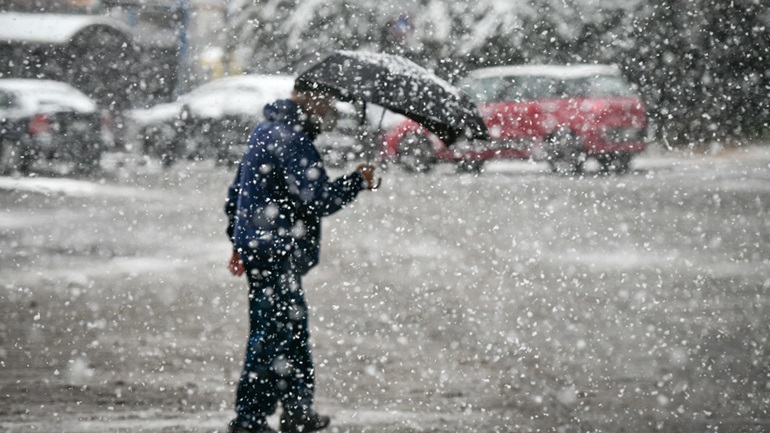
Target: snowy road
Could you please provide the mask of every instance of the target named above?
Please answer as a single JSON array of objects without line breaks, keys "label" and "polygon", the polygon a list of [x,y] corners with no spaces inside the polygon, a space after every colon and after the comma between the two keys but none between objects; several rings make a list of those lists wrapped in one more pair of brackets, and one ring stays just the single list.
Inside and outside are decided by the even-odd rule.
[{"label": "snowy road", "polygon": [[[457,175],[447,166],[425,176],[411,176],[394,169],[384,174],[382,190],[361,197],[353,206],[326,220],[322,262],[306,279],[318,380],[318,410],[333,416],[332,432],[586,432],[765,431],[770,428],[770,322],[770,146],[695,156],[661,153],[641,157],[627,176],[587,176],[576,179],[549,174],[545,166],[520,162],[493,163],[482,176]],[[164,171],[128,164],[96,182],[41,178],[0,180],[0,432],[221,432],[230,416],[246,331],[245,282],[227,275],[224,265],[229,253],[221,207],[231,172],[208,164],[191,164]]]}]

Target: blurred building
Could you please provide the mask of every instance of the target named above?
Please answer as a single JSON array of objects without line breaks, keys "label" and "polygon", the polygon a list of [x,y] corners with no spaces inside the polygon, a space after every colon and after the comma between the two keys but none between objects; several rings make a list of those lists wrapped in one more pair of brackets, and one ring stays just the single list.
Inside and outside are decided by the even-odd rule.
[{"label": "blurred building", "polygon": [[119,112],[129,105],[137,87],[137,50],[129,27],[117,21],[106,17],[85,14],[4,12],[0,14],[0,59],[0,77],[47,78],[71,83],[95,99],[103,106]]},{"label": "blurred building", "polygon": [[170,99],[199,83],[220,76],[223,72],[220,53],[226,25],[226,0],[0,0],[0,57],[4,60],[0,66],[0,76],[43,77],[70,82],[101,103],[118,111],[132,105],[149,104]]},{"label": "blurred building", "polygon": [[[183,93],[200,82],[207,81],[220,75],[221,67],[213,57],[213,53],[219,53],[223,44],[227,18],[226,11],[226,0],[103,0],[103,6],[106,14],[127,24],[132,28],[136,41],[155,59],[154,72],[163,78],[161,83],[175,93]],[[174,60],[170,59],[169,48],[173,48]],[[173,78],[165,74],[173,69]],[[166,67],[173,64],[173,68]]]}]

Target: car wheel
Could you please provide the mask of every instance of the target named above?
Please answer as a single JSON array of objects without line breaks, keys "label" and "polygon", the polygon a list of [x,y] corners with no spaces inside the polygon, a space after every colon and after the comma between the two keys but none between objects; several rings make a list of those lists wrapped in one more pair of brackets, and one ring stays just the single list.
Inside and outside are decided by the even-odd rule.
[{"label": "car wheel", "polygon": [[407,134],[399,141],[399,162],[401,166],[409,172],[422,173],[430,171],[436,162],[434,153],[429,139],[424,134]]},{"label": "car wheel", "polygon": [[602,173],[612,173],[623,174],[628,172],[633,155],[628,153],[619,153],[615,154],[605,154],[598,157]]},{"label": "car wheel", "polygon": [[182,148],[181,144],[178,140],[174,140],[174,143],[170,143],[170,145],[162,152],[158,156],[162,167],[167,168],[171,167],[181,156],[182,152],[180,149]]},{"label": "car wheel", "polygon": [[17,173],[23,175],[29,175],[34,164],[40,157],[39,152],[31,146],[27,140],[22,139],[18,141],[0,140],[0,171],[4,174],[12,174]]},{"label": "car wheel", "polygon": [[0,174],[6,175],[11,174],[20,169],[21,156],[20,149],[16,146],[14,146],[12,142],[7,140],[0,140]]},{"label": "car wheel", "polygon": [[457,162],[457,168],[459,172],[466,173],[471,173],[476,174],[481,173],[482,169],[483,169],[484,161],[480,160],[473,160],[467,159],[469,160],[461,160]]},{"label": "car wheel", "polygon": [[568,130],[562,128],[557,131],[548,138],[545,145],[546,158],[553,172],[563,174],[577,174],[582,173],[584,164],[586,159],[586,155],[583,148],[583,144],[579,137]]},{"label": "car wheel", "polygon": [[175,160],[179,154],[177,131],[171,124],[163,124],[153,125],[145,129],[142,135],[144,137],[143,150],[145,155],[162,160],[167,159]]},{"label": "car wheel", "polygon": [[74,164],[74,171],[79,174],[90,174],[95,172],[100,166],[101,159],[103,152],[103,147],[101,143],[95,142],[89,142],[88,144],[84,144],[73,160]]}]

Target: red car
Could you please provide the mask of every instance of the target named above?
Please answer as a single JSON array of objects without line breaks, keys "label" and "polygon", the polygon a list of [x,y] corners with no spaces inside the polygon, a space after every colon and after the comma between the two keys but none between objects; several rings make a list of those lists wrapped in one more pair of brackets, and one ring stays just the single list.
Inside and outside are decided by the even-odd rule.
[{"label": "red car", "polygon": [[485,68],[474,71],[459,84],[477,103],[492,138],[488,143],[458,143],[448,148],[441,140],[418,124],[407,119],[384,133],[382,153],[385,159],[396,161],[411,171],[426,171],[436,162],[457,162],[461,168],[479,170],[484,161],[495,159],[531,159],[549,162],[554,171],[574,173],[582,171],[584,162],[590,157],[597,158],[603,171],[626,172],[633,156],[644,150],[647,119],[645,105],[635,88],[625,80],[615,65],[526,65]]}]

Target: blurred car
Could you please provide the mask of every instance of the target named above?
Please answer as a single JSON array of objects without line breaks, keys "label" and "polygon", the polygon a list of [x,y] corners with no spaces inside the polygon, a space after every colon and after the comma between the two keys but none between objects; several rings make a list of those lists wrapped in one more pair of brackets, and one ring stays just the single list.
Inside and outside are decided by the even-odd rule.
[{"label": "blurred car", "polygon": [[105,110],[100,109],[94,101],[70,85],[58,81],[31,79],[0,79],[0,170],[5,173],[15,172],[28,173],[35,162],[41,160],[55,161],[72,164],[72,169],[81,172],[88,172],[98,167],[103,152],[114,144],[111,126],[111,119]]},{"label": "blurred car", "polygon": [[243,152],[248,134],[261,119],[263,106],[277,99],[290,97],[294,79],[290,76],[270,75],[242,75],[223,78],[207,83],[182,96],[175,101],[156,105],[148,108],[131,110],[128,115],[132,135],[136,136],[141,150],[148,155],[160,158],[164,163],[169,164],[180,158],[213,159],[220,163],[232,163],[239,160]]},{"label": "blurred car", "polygon": [[633,156],[644,150],[647,119],[645,104],[636,89],[623,78],[618,67],[611,65],[524,65],[486,68],[474,71],[458,84],[476,101],[492,139],[490,143],[474,143],[460,142],[449,148],[442,141],[413,121],[405,120],[384,133],[382,153],[385,158],[399,162],[409,170],[424,171],[436,162],[449,161],[458,163],[461,168],[479,170],[485,160],[508,158],[546,160],[555,172],[581,172],[587,158],[596,158],[604,171],[623,172],[627,170]]},{"label": "blurred car", "polygon": [[131,143],[138,145],[140,152],[145,155],[159,159],[166,165],[173,163],[182,153],[181,143],[179,137],[182,125],[180,118],[181,104],[179,100],[178,101],[157,104],[147,108],[140,108],[129,110],[126,114],[126,135]]}]

